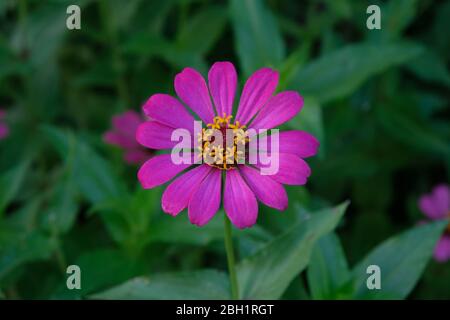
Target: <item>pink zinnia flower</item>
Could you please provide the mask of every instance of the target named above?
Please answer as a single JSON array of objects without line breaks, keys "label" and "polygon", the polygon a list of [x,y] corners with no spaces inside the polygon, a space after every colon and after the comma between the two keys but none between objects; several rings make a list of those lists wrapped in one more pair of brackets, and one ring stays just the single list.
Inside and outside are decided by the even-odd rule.
[{"label": "pink zinnia flower", "polygon": [[[191,164],[174,164],[170,154],[156,155],[142,165],[138,173],[138,178],[143,187],[149,189],[165,183],[175,178],[162,195],[162,208],[166,213],[175,216],[187,207],[190,222],[199,226],[205,225],[213,217],[220,207],[222,196],[222,177],[224,177],[223,192],[224,211],[233,224],[239,228],[250,227],[256,223],[258,212],[257,200],[270,207],[280,210],[286,209],[288,205],[288,196],[282,184],[301,185],[305,184],[310,174],[310,169],[307,163],[302,159],[316,154],[319,143],[312,135],[302,131],[293,130],[279,133],[279,171],[272,175],[261,175],[260,170],[263,166],[260,162],[254,165],[240,164],[236,161],[227,164],[228,155],[226,149],[219,146],[213,155],[226,161],[213,163]],[[226,62],[216,62],[208,72],[208,85],[200,73],[191,68],[186,68],[175,77],[174,85],[176,93],[184,105],[175,98],[166,94],[156,94],[150,97],[143,107],[144,113],[153,120],[140,124],[137,133],[136,140],[144,146],[154,149],[171,149],[178,143],[171,141],[171,134],[175,129],[183,128],[194,134],[193,125],[195,119],[185,106],[192,110],[209,130],[217,130],[225,135],[226,129],[237,130],[244,138],[239,141],[246,145],[251,137],[246,137],[246,129],[272,129],[294,117],[303,106],[303,100],[299,94],[293,91],[286,91],[273,95],[277,86],[279,77],[277,72],[268,68],[259,69],[248,79],[243,89],[233,122],[233,106],[237,84],[237,74],[232,63]],[[236,139],[230,151],[238,158],[247,159],[247,154],[236,154]],[[201,141],[200,156],[208,149],[208,145]],[[191,169],[180,175],[187,168]]]},{"label": "pink zinnia flower", "polygon": [[[434,188],[430,194],[423,195],[419,200],[419,207],[426,217],[432,220],[436,220],[445,219],[450,217],[450,189],[448,185],[440,184]],[[436,261],[445,262],[450,259],[450,223],[449,225],[437,244],[434,251],[434,257]]]},{"label": "pink zinnia flower", "polygon": [[4,122],[3,121],[6,115],[6,111],[2,109],[0,109],[0,139],[2,139],[6,138],[9,134],[9,129],[8,125]]},{"label": "pink zinnia flower", "polygon": [[103,138],[106,143],[120,147],[125,150],[124,157],[125,161],[130,164],[140,164],[147,160],[152,153],[138,144],[135,138],[136,131],[139,125],[146,120],[136,111],[130,110],[121,114],[113,116],[112,121],[112,129],[104,134]]}]

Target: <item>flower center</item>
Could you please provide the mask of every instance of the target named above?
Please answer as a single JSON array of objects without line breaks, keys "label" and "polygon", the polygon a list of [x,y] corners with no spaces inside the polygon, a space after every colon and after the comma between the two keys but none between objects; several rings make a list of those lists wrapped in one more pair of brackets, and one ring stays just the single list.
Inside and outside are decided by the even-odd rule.
[{"label": "flower center", "polygon": [[246,148],[249,141],[248,132],[245,130],[246,126],[241,124],[237,121],[233,124],[231,122],[232,115],[227,115],[224,113],[222,117],[218,116],[214,117],[213,123],[207,124],[207,128],[203,128],[201,133],[198,134],[198,149],[200,153],[199,155],[203,160],[207,164],[222,170],[228,170],[234,168],[238,164],[245,162]]}]

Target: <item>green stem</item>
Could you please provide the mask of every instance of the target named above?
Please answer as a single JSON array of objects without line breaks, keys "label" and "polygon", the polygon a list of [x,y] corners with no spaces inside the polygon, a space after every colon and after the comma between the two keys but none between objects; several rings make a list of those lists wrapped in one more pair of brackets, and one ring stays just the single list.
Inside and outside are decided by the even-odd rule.
[{"label": "green stem", "polygon": [[225,213],[224,215],[224,220],[225,242],[225,247],[227,256],[229,276],[230,277],[231,297],[234,300],[238,300],[239,296],[238,283],[236,274],[235,263],[234,251],[232,237],[231,223]]}]

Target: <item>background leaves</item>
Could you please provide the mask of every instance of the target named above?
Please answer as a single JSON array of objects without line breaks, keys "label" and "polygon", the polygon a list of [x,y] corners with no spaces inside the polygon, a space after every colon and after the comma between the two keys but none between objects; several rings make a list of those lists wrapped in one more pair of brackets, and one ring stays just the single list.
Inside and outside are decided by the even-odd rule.
[{"label": "background leaves", "polygon": [[260,0],[253,1],[249,0],[240,1],[238,0],[232,0],[230,3],[230,15],[232,19],[233,27],[236,40],[236,49],[240,59],[242,69],[247,76],[251,73],[264,66],[277,67],[281,64],[285,54],[285,47],[274,17],[272,13],[267,7],[265,2]]},{"label": "background leaves", "polygon": [[[449,68],[450,48],[448,38],[450,7],[449,1],[378,1],[382,12],[382,30],[367,30],[366,25],[368,1],[330,0],[292,1],[287,0],[153,1],[86,0],[10,1],[0,1],[0,109],[6,109],[10,135],[0,143],[0,297],[41,299],[132,298],[229,298],[223,237],[222,211],[203,229],[189,224],[186,211],[174,218],[162,213],[160,200],[163,189],[142,190],[136,180],[136,167],[125,165],[120,149],[105,145],[100,136],[111,126],[111,116],[128,109],[138,110],[153,93],[173,93],[173,77],[184,67],[194,67],[205,75],[213,61],[232,61],[238,70],[240,89],[249,75],[260,67],[273,67],[280,72],[279,90],[297,90],[306,100],[302,111],[281,129],[310,131],[320,142],[319,155],[307,160],[313,171],[306,187],[287,187],[289,206],[283,214],[260,204],[258,224],[249,230],[233,230],[239,265],[242,298],[357,299],[450,298],[448,263],[439,264],[430,259],[434,243],[444,228],[439,224],[416,226],[424,217],[417,206],[417,199],[436,184],[450,181]],[[383,291],[365,290],[366,264],[381,264]],[[79,264],[83,271],[81,292],[66,290],[66,265]],[[67,5],[78,4],[82,11],[82,30],[68,31],[65,25]],[[349,198],[352,204],[342,220],[344,206],[334,207]],[[207,290],[195,286],[202,282]]]},{"label": "background leaves", "polygon": [[[398,236],[387,240],[376,248],[364,259],[357,265],[353,271],[356,280],[355,284],[356,290],[355,298],[362,299],[404,299],[410,292],[418,280],[432,254],[434,248],[441,235],[443,228],[447,225],[448,221],[444,221],[436,223],[417,227]],[[367,276],[365,273],[367,266],[372,264],[380,266],[382,274],[382,290],[367,290],[366,284]]]},{"label": "background leaves", "polygon": [[156,275],[150,278],[135,278],[126,283],[102,293],[97,294],[92,296],[92,298],[99,299],[164,299],[187,300],[197,299],[201,300],[212,299],[216,300],[225,299],[229,299],[228,279],[225,274],[217,271],[207,270],[199,271],[186,273],[168,274]]},{"label": "background leaves", "polygon": [[337,207],[313,214],[308,220],[301,221],[286,232],[273,240],[254,254],[241,262],[237,268],[238,276],[238,280],[240,287],[240,296],[244,299],[278,299],[286,289],[294,277],[304,269],[308,263],[312,248],[317,240],[322,236],[335,228],[344,213],[348,203],[345,203]]},{"label": "background leaves", "polygon": [[391,67],[405,62],[418,56],[422,51],[422,47],[408,43],[401,43],[382,45],[377,45],[369,43],[362,43],[348,46],[326,55],[304,67],[293,77],[291,86],[298,90],[302,90],[304,94],[311,95],[317,97],[321,102],[325,102],[345,96],[357,89],[360,85],[370,77],[375,75]]},{"label": "background leaves", "polygon": [[349,298],[348,292],[348,282],[350,279],[350,272],[347,261],[338,237],[334,233],[330,233],[323,237],[317,242],[313,251],[307,273],[308,283],[310,287],[311,295],[313,299],[336,299]]}]

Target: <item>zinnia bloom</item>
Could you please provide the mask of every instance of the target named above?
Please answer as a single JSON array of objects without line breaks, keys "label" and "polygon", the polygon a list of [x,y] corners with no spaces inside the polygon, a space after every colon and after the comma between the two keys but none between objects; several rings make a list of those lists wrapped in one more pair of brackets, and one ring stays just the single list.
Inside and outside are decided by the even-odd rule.
[{"label": "zinnia bloom", "polygon": [[[248,129],[272,129],[294,117],[303,106],[303,98],[295,91],[285,91],[274,95],[278,82],[279,76],[277,72],[268,68],[257,70],[245,83],[234,117],[233,108],[237,84],[237,74],[231,62],[216,62],[208,72],[208,84],[199,72],[191,68],[186,68],[175,77],[174,84],[176,93],[183,104],[177,99],[167,94],[156,94],[150,97],[143,107],[144,112],[151,120],[140,125],[137,131],[136,140],[144,146],[154,149],[172,149],[177,143],[171,140],[171,135],[174,130],[180,128],[188,130],[199,142],[199,157],[207,155],[213,158],[213,162],[198,164],[174,164],[169,153],[156,155],[142,165],[138,173],[138,178],[143,187],[149,189],[173,180],[163,193],[162,200],[162,210],[174,217],[187,207],[190,222],[199,226],[205,225],[213,217],[220,207],[222,196],[224,210],[231,222],[238,228],[250,227],[256,223],[258,212],[257,200],[270,207],[280,210],[286,209],[288,205],[288,197],[283,185],[304,185],[311,172],[307,163],[302,159],[316,154],[320,143],[311,135],[302,131],[294,130],[279,133],[279,170],[273,175],[263,175],[260,170],[265,166],[259,162],[253,165],[237,161],[248,158],[248,142],[254,138],[247,135]],[[219,132],[225,135],[228,128],[237,134],[233,146],[217,146],[213,148],[204,140],[205,136]],[[197,138],[193,130],[195,118],[186,106],[202,121],[204,129]],[[245,152],[236,151],[239,143],[245,145]],[[261,145],[266,145],[259,143],[258,148],[260,152],[266,152]]]},{"label": "zinnia bloom", "polygon": [[[448,185],[440,184],[434,188],[430,194],[423,195],[419,200],[419,207],[426,217],[432,220],[436,220],[445,219],[450,217],[450,189]],[[434,257],[436,261],[445,262],[450,259],[450,223],[449,225],[437,244],[434,251]]]},{"label": "zinnia bloom", "polygon": [[9,134],[9,128],[7,124],[3,122],[4,119],[6,115],[6,111],[1,109],[0,110],[0,139],[2,139],[6,138]]},{"label": "zinnia bloom", "polygon": [[146,120],[140,114],[133,110],[129,110],[121,114],[113,116],[112,121],[112,129],[104,134],[103,138],[106,143],[120,147],[125,150],[124,157],[125,161],[130,164],[141,164],[150,157],[151,153],[140,145],[137,142],[135,138],[136,131],[140,124]]}]

